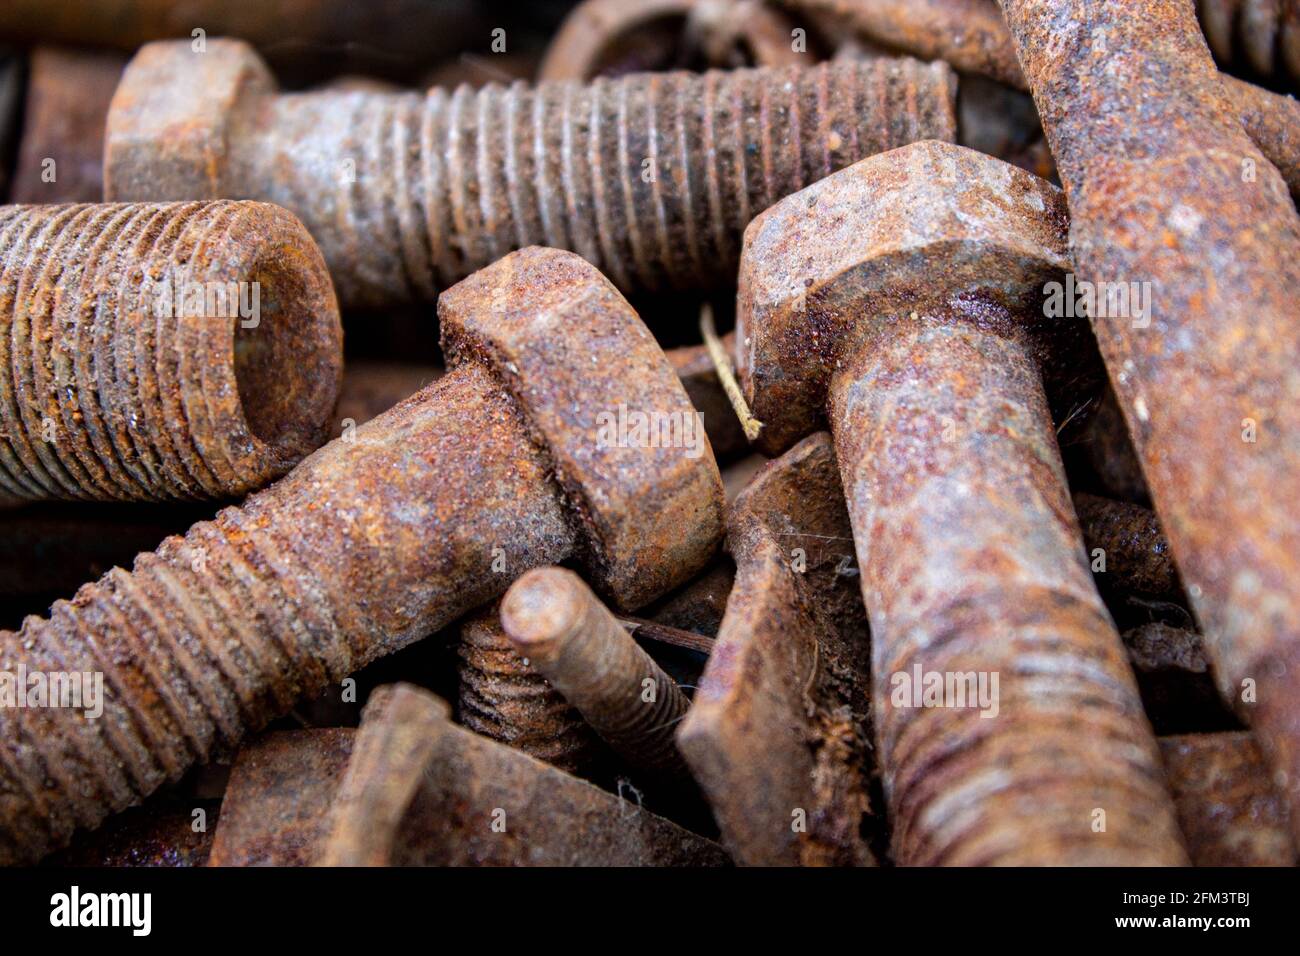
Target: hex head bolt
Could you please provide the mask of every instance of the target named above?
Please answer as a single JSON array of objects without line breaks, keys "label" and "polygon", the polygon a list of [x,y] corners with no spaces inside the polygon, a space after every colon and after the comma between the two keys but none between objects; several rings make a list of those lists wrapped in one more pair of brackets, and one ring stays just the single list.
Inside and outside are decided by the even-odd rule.
[{"label": "hex head bolt", "polygon": [[0,499],[66,498],[137,500],[230,498],[260,487],[284,473],[326,440],[341,375],[342,333],[335,298],[319,251],[301,223],[285,210],[263,203],[222,201],[161,204],[101,204],[0,207]]},{"label": "hex head bolt", "polygon": [[457,722],[484,736],[502,742],[568,772],[580,774],[594,763],[602,749],[597,736],[570,703],[515,647],[501,624],[499,606],[495,603],[482,612],[472,616],[461,624],[459,644]]},{"label": "hex head bolt", "polygon": [[[742,384],[771,447],[812,430],[822,410],[830,421],[861,570],[861,587],[872,630],[873,710],[896,859],[900,864],[1183,863],[1185,858],[1154,742],[1119,638],[1091,580],[1069,498],[1042,380],[1047,350],[1034,332],[1044,320],[1033,315],[1045,282],[1065,269],[1064,204],[1056,188],[1005,163],[959,147],[924,142],[863,162],[773,206],[747,229],[737,308]],[[952,696],[927,702],[922,692],[936,673]]]},{"label": "hex head bolt", "polygon": [[518,652],[561,693],[612,750],[633,766],[668,782],[687,782],[692,777],[674,741],[677,726],[691,704],[679,687],[641,647],[577,575],[562,568],[537,568],[525,574],[510,587],[501,603],[501,624]]},{"label": "hex head bolt", "polygon": [[[1032,4],[1006,0],[1004,9],[1057,161],[1070,205],[1071,243],[1079,278],[1093,283],[1150,282],[1148,327],[1136,327],[1130,318],[1093,319],[1092,325],[1189,598],[1206,639],[1221,694],[1250,725],[1291,804],[1291,827],[1300,846],[1300,584],[1300,424],[1300,333],[1295,322],[1295,295],[1300,286],[1300,218],[1281,178],[1243,133],[1195,22],[1190,0],[1156,0],[1126,8],[1122,30],[1112,23],[1107,6],[1061,0]],[[1097,103],[1108,103],[1106,123],[1095,122]]]},{"label": "hex head bolt", "polygon": [[452,371],[415,396],[356,430],[354,441],[335,440],[275,485],[137,559],[132,573],[117,569],[53,607],[49,619],[28,618],[20,632],[0,632],[0,672],[103,672],[106,698],[102,719],[84,719],[79,709],[0,708],[0,862],[36,857],[67,838],[75,826],[92,826],[307,697],[379,657],[421,638],[497,596],[527,568],[576,557],[619,607],[638,607],[706,564],[721,534],[722,489],[712,454],[666,444],[600,442],[595,418],[610,408],[688,414],[689,402],[653,338],[617,291],[577,255],[528,248],[448,290],[440,302],[443,342]]},{"label": "hex head bolt", "polygon": [[206,54],[194,53],[187,42],[151,43],[134,57],[113,100],[105,152],[105,189],[111,198],[261,197],[297,211],[320,243],[345,306],[434,299],[437,291],[513,249],[535,243],[574,250],[602,269],[622,290],[719,285],[734,275],[741,232],[751,216],[790,192],[867,155],[923,138],[954,138],[952,72],[945,66],[898,60],[797,69],[634,75],[582,85],[566,83],[399,95],[340,93],[279,94],[262,60],[241,41],[210,40]]},{"label": "hex head bolt", "polygon": [[429,692],[405,683],[378,688],[367,703],[346,772],[330,815],[330,832],[317,858],[322,865],[633,866],[716,866],[728,863],[724,851],[715,843],[522,752],[450,723],[447,704]]},{"label": "hex head bolt", "polygon": [[[867,780],[869,768],[866,715],[870,684],[866,626],[854,579],[838,574],[839,555],[853,547],[830,435],[821,433],[808,437],[763,470],[737,498],[728,512],[728,549],[736,560],[736,579],[716,641],[691,707],[678,732],[678,745],[707,796],[727,847],[738,864],[763,866],[868,865],[874,861],[860,830],[869,806]],[[842,630],[836,621],[847,618],[861,623]]]}]

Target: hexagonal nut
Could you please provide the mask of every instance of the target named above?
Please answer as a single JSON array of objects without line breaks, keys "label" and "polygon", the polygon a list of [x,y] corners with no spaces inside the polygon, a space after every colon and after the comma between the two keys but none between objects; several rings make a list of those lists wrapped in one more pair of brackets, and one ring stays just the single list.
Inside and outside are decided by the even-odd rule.
[{"label": "hexagonal nut", "polygon": [[539,444],[547,447],[556,476],[585,531],[587,578],[621,609],[636,609],[692,576],[708,562],[722,537],[724,500],[720,475],[701,422],[666,356],[627,301],[596,268],[574,253],[531,246],[506,256],[442,293],[438,302],[443,348],[450,368],[470,360],[489,365],[523,408]]},{"label": "hexagonal nut", "polygon": [[245,97],[275,92],[277,84],[260,56],[247,44],[240,40],[212,39],[201,53],[193,49],[190,41],[161,41],[144,45],[128,65],[111,102],[105,137],[104,192],[110,201],[188,200],[234,196],[225,176],[230,152],[230,130],[237,107]]},{"label": "hexagonal nut", "polygon": [[940,141],[923,141],[863,160],[773,205],[751,222],[745,233],[737,307],[737,365],[747,402],[764,427],[758,443],[769,455],[780,452],[820,426],[830,381],[852,332],[901,314],[945,309],[952,301],[968,298],[998,304],[1014,313],[1035,306],[1045,283],[1068,268],[1066,208],[1062,191],[1041,179],[990,156]]}]

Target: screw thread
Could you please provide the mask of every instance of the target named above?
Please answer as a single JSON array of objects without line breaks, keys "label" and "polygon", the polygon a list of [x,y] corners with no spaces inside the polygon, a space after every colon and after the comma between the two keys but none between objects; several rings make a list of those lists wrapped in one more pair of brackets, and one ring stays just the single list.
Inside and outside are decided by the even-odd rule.
[{"label": "screw thread", "polygon": [[82,587],[71,601],[55,602],[48,619],[28,618],[20,631],[0,634],[0,668],[10,673],[103,673],[104,707],[101,719],[86,719],[83,710],[54,707],[6,708],[0,715],[5,731],[0,755],[0,861],[34,857],[65,841],[76,826],[95,827],[105,816],[140,800],[165,781],[176,781],[191,764],[205,761],[290,707],[299,697],[318,693],[353,669],[352,652],[334,618],[329,601],[280,528],[262,520],[260,508],[230,509],[138,558],[131,573],[116,568],[99,581]]},{"label": "screw thread", "polygon": [[555,688],[517,653],[501,627],[495,604],[489,613],[469,620],[462,626],[459,650],[459,692],[458,721],[477,733],[509,745],[571,773],[579,773],[593,763],[599,744],[590,727]]},{"label": "screw thread", "polygon": [[508,592],[502,606],[502,622],[517,650],[542,672],[614,751],[636,766],[670,778],[690,779],[690,774],[674,740],[678,724],[689,708],[689,701],[677,685],[633,639],[583,581],[570,571],[547,567],[526,574]]},{"label": "screw thread", "polygon": [[[310,247],[310,238],[291,216],[260,203],[216,202],[17,206],[0,209],[0,494],[13,499],[68,498],[136,500],[221,498],[242,494],[283,473],[322,440],[337,389],[341,336],[324,272],[312,249],[295,265],[279,257],[284,246]],[[230,286],[268,280],[272,270],[294,291],[317,287],[300,307],[316,311],[274,317],[237,343],[239,314],[210,316],[188,313],[174,291],[220,285],[228,309]],[[240,380],[238,349],[276,348],[276,339],[293,335],[313,361],[295,371],[287,364],[278,384],[290,405]],[[284,406],[287,420],[263,440],[254,429],[260,410]]]},{"label": "screw thread", "polygon": [[[535,244],[576,251],[625,289],[700,288],[735,274],[743,230],[750,218],[786,194],[870,155],[923,139],[954,139],[953,74],[945,64],[881,58],[872,62],[823,64],[814,68],[633,75],[586,84],[556,83],[433,90],[427,95],[304,94],[273,97],[255,121],[265,132],[236,163],[245,190],[298,211],[321,243],[345,302],[383,302],[398,297],[430,300],[443,288],[517,248]],[[321,183],[321,176],[336,176],[342,183]]]}]

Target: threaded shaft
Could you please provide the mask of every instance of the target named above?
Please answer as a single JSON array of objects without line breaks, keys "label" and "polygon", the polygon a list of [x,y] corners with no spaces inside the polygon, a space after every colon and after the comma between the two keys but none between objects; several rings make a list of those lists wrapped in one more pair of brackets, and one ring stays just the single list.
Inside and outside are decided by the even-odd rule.
[{"label": "threaded shaft", "polygon": [[327,273],[311,238],[290,214],[261,203],[222,202],[0,207],[0,496],[16,499],[63,498],[151,500],[240,496],[287,471],[325,439],[341,372],[341,327]]},{"label": "threaded shaft", "polygon": [[428,96],[320,93],[266,97],[243,121],[250,126],[232,139],[232,181],[245,194],[278,203],[300,214],[323,249],[345,304],[432,298],[442,288],[518,247],[537,244],[575,251],[600,268],[623,290],[704,287],[735,275],[743,230],[750,218],[780,198],[861,158],[918,140],[955,138],[954,79],[946,64],[882,59],[870,62],[823,64],[815,68],[633,75],[586,84],[560,83],[429,92]]},{"label": "threaded shaft", "polygon": [[672,679],[638,645],[579,577],[568,570],[544,567],[523,575],[511,588],[502,602],[501,621],[514,646],[558,689],[614,751],[638,767],[669,778],[684,780],[691,776],[674,742],[677,725],[689,708],[689,701]]},{"label": "threaded shaft", "polygon": [[581,716],[535,668],[517,653],[501,626],[496,604],[490,610],[466,621],[460,629],[458,721],[475,732],[511,746],[569,772],[579,773],[592,764],[598,749],[597,737]]},{"label": "threaded shaft", "polygon": [[862,573],[862,590],[872,627],[873,712],[897,863],[908,865],[1178,864],[1186,861],[1153,739],[1122,644],[1089,575],[1068,497],[1051,418],[1032,347],[1017,333],[1028,321],[973,308],[971,317],[881,318],[881,333],[847,359],[832,384],[830,416]]},{"label": "threaded shaft", "polygon": [[493,543],[502,542],[514,569],[565,559],[575,542],[547,463],[533,447],[521,415],[489,372],[466,364],[356,431],[354,441],[336,440],[278,483],[138,557],[131,572],[116,569],[53,607],[49,619],[28,618],[19,632],[0,632],[0,674],[102,673],[104,685],[103,715],[95,720],[70,707],[0,706],[0,864],[36,857],[66,840],[76,826],[92,826],[240,739],[243,735],[370,661],[423,637],[500,594],[512,578],[494,569]]}]

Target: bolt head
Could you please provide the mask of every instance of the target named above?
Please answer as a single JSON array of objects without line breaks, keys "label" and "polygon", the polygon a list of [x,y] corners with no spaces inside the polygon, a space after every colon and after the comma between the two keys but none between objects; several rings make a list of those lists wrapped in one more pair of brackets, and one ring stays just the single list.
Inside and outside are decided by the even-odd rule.
[{"label": "bolt head", "polygon": [[488,365],[516,400],[552,459],[557,479],[573,509],[587,545],[585,576],[620,609],[637,609],[691,576],[708,562],[722,537],[724,498],[718,467],[692,404],[666,356],[627,301],[597,269],[575,253],[532,246],[509,255],[443,292],[438,302],[443,351],[451,368],[470,360]]},{"label": "bolt head", "polygon": [[819,426],[831,377],[856,331],[866,323],[888,322],[895,316],[945,309],[964,297],[995,303],[1014,314],[1035,308],[1045,283],[1069,267],[1066,251],[1066,208],[1061,190],[1035,176],[985,154],[938,141],[924,141],[884,153],[852,165],[775,204],[751,222],[745,233],[737,308],[737,364],[746,398],[764,428],[758,443],[770,454],[782,451]]},{"label": "bolt head", "polygon": [[275,92],[275,81],[260,56],[247,44],[239,40],[209,39],[203,52],[194,51],[189,41],[162,41],[144,45],[129,63],[112,99],[105,134],[105,198],[111,201],[160,201],[233,197],[232,186],[225,181],[229,152],[229,133],[238,103],[247,96]]}]

